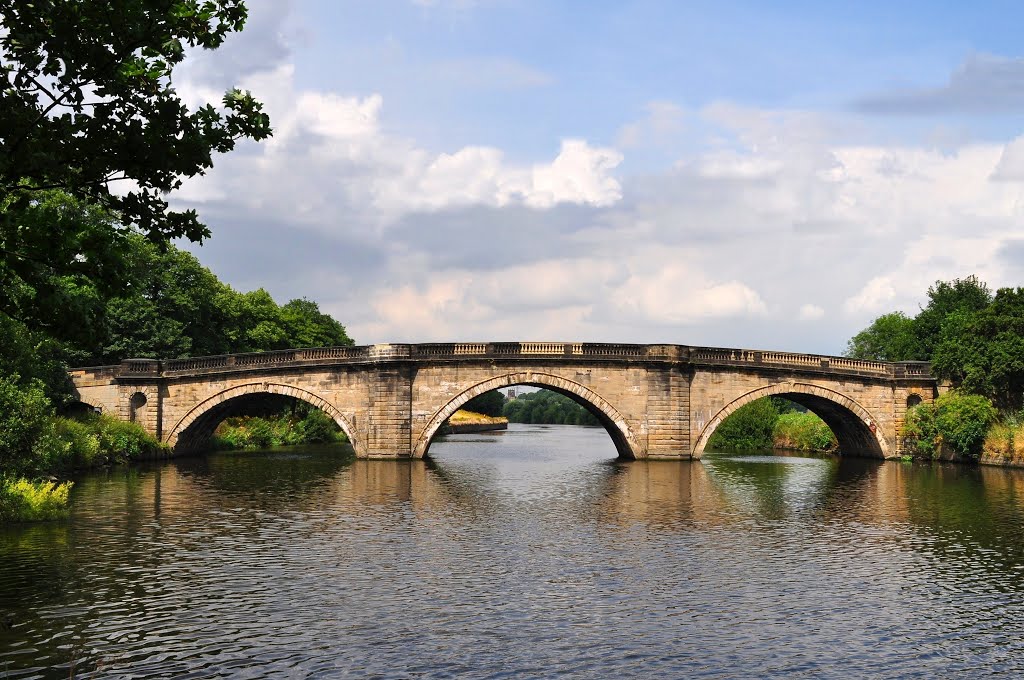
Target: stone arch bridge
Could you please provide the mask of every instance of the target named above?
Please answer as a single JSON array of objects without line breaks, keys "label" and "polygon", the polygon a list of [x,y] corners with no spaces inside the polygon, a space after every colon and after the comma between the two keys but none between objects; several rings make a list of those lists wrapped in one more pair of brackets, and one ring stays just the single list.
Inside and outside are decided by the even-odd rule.
[{"label": "stone arch bridge", "polygon": [[70,373],[80,401],[126,420],[135,420],[177,452],[201,450],[222,418],[276,394],[308,402],[330,415],[349,436],[357,456],[365,458],[418,458],[427,454],[432,438],[450,415],[471,398],[489,390],[519,383],[547,388],[572,397],[596,415],[608,431],[621,458],[699,459],[715,427],[739,407],[763,396],[778,395],[802,405],[821,416],[837,435],[843,454],[887,458],[901,455],[900,430],[908,404],[932,401],[939,390],[927,363],[888,363],[794,353],[671,345],[524,342],[484,343],[385,344],[372,346],[319,348],[169,360],[127,360],[118,365],[73,369]]}]

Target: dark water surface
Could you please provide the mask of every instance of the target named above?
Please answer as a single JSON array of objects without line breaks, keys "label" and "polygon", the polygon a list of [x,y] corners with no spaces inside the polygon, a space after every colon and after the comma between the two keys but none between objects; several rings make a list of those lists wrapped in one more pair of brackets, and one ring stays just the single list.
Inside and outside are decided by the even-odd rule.
[{"label": "dark water surface", "polygon": [[726,677],[753,676],[876,677],[1021,675],[1024,664],[1024,473],[1012,470],[798,457],[711,455],[696,463],[618,463],[604,430],[561,426],[513,426],[505,434],[456,436],[433,444],[433,463],[354,461],[329,447],[218,455],[84,477],[73,490],[73,517],[64,523],[0,528],[0,673],[16,677],[551,677]]}]

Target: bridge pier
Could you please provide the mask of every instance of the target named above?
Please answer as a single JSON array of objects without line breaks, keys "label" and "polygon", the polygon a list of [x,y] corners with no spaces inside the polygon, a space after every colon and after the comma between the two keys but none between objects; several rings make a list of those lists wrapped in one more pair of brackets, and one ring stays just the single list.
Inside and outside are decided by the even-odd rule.
[{"label": "bridge pier", "polygon": [[645,457],[655,459],[671,459],[678,460],[691,459],[690,432],[690,385],[692,374],[688,371],[683,371],[680,365],[667,366],[662,370],[650,372],[646,406],[647,442]]},{"label": "bridge pier", "polygon": [[413,367],[407,364],[377,366],[371,373],[371,382],[364,426],[361,430],[364,434],[364,442],[353,442],[358,456],[367,458],[400,459],[413,457],[412,442],[412,391]]}]

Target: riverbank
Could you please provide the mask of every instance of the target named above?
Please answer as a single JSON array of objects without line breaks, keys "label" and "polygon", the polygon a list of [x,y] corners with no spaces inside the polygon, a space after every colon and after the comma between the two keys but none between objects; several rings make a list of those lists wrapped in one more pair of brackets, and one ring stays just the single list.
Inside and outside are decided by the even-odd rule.
[{"label": "riverbank", "polygon": [[111,416],[87,413],[72,417],[56,416],[50,408],[38,412],[34,418],[22,417],[23,432],[17,433],[31,440],[31,457],[23,460],[19,466],[7,465],[0,474],[0,523],[61,519],[68,515],[68,495],[73,483],[69,479],[75,472],[135,461],[155,459],[168,456],[171,449],[150,435],[138,424],[121,421]]},{"label": "riverbank", "polygon": [[460,409],[453,414],[440,430],[438,434],[461,434],[507,430],[509,421],[506,417],[497,417]]}]

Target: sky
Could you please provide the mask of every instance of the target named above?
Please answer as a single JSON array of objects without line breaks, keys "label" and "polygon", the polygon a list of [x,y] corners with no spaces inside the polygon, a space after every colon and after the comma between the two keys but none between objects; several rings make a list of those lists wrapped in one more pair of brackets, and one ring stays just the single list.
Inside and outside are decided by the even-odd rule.
[{"label": "sky", "polygon": [[671,343],[841,354],[849,338],[881,314],[898,310],[915,315],[933,282],[976,274],[992,287],[1024,285],[1024,44],[1020,40],[1024,6],[1016,2],[647,2],[524,0],[250,0],[247,27],[218,50],[194,53],[174,73],[174,86],[190,107],[218,101],[227,87],[246,88],[265,104],[275,135],[262,143],[244,141],[171,197],[175,208],[195,208],[214,235],[201,245],[183,244],[219,277],[240,291],[264,287],[280,302],[306,297],[343,323],[356,343],[512,340]]}]

